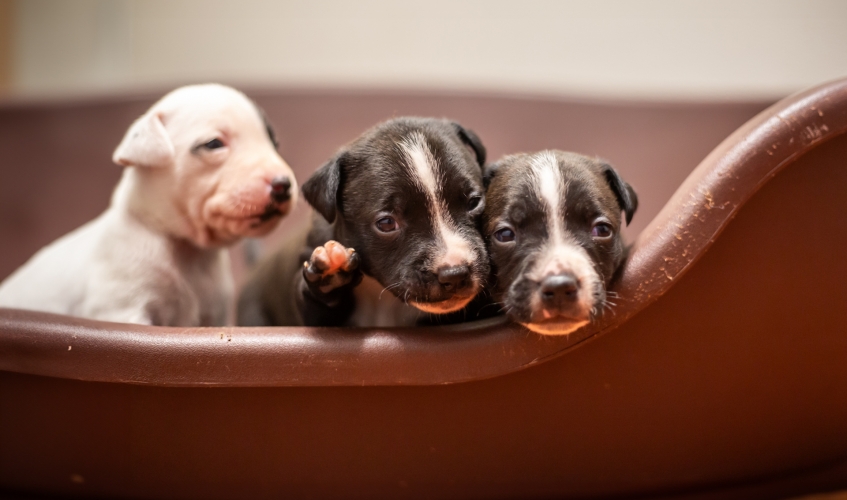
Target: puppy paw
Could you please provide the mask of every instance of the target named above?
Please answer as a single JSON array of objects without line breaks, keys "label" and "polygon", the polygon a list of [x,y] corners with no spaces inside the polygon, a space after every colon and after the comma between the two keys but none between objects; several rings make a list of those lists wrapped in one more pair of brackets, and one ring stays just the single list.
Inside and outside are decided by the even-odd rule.
[{"label": "puppy paw", "polygon": [[327,294],[348,284],[356,285],[362,278],[359,268],[359,257],[353,248],[346,248],[338,242],[331,240],[324,244],[314,249],[309,260],[303,263],[303,275],[309,286],[318,290],[323,294]]}]

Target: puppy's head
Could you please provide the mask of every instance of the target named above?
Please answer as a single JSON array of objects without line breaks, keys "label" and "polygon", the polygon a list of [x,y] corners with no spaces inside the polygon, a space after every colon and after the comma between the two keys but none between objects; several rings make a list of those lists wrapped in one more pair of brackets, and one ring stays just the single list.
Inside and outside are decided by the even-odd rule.
[{"label": "puppy's head", "polygon": [[601,314],[606,304],[606,288],[625,256],[625,248],[620,233],[622,211],[628,225],[637,207],[637,195],[611,166],[601,161],[576,154],[557,151],[545,151],[538,153],[507,156],[486,168],[487,204],[482,221],[497,281],[495,297],[511,317],[537,333],[553,335],[570,333]]},{"label": "puppy's head", "polygon": [[239,91],[222,85],[209,84],[182,87],[168,94],[155,104],[131,126],[112,157],[115,163],[133,168],[127,172],[132,184],[134,210],[173,234],[186,238],[203,247],[230,243],[243,236],[260,236],[269,232],[294,205],[298,191],[293,172],[277,152],[276,139],[269,124],[255,104]]},{"label": "puppy's head", "polygon": [[309,202],[327,221],[335,223],[336,237],[346,246],[354,247],[360,255],[362,269],[402,300],[425,312],[441,314],[461,309],[479,292],[488,273],[489,265],[484,243],[478,229],[478,221],[485,204],[481,170],[485,160],[485,149],[475,134],[456,123],[445,120],[418,118],[397,118],[376,126],[340,152],[303,185],[303,194]]}]

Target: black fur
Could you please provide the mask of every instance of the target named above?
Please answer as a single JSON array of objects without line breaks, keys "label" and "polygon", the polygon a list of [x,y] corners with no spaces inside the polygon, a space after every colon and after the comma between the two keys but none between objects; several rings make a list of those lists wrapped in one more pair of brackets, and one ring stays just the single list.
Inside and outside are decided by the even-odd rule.
[{"label": "black fur", "polygon": [[[528,278],[527,274],[536,262],[549,237],[546,211],[531,181],[531,154],[518,154],[505,157],[485,169],[486,195],[486,207],[483,217],[483,232],[487,241],[494,279],[491,294],[514,321],[529,323],[538,312],[531,310],[530,305],[539,292],[540,283]],[[598,303],[596,314],[601,314],[606,297],[604,288],[609,285],[626,256],[626,248],[620,234],[621,212],[625,212],[627,224],[637,208],[637,198],[634,191],[610,165],[581,155],[554,151],[561,175],[567,187],[567,193],[559,193],[564,207],[565,229],[567,242],[585,250],[599,279],[598,288],[590,291]],[[610,221],[614,236],[607,241],[591,237],[592,226],[600,217]],[[514,242],[504,244],[497,241],[494,234],[504,227],[513,228],[516,235]]]},{"label": "black fur", "polygon": [[624,181],[613,167],[606,163],[602,164],[603,173],[610,187],[615,194],[621,209],[625,214],[626,223],[628,226],[638,206],[638,199],[634,190],[629,184]]},{"label": "black fur", "polygon": [[341,172],[345,161],[346,153],[342,152],[338,154],[317,170],[301,187],[301,192],[310,205],[330,223],[335,221],[337,209],[339,205],[339,189],[341,182]]},{"label": "black fur", "polygon": [[[489,273],[489,264],[484,241],[479,232],[479,220],[485,205],[483,197],[476,208],[470,208],[471,198],[484,196],[481,165],[485,162],[485,148],[475,133],[454,122],[438,119],[406,117],[389,120],[367,131],[321,167],[301,188],[304,197],[318,214],[307,243],[298,258],[300,263],[308,259],[314,249],[331,239],[356,250],[359,257],[359,272],[371,277],[388,289],[383,294],[393,294],[404,301],[431,304],[472,296],[481,289]],[[447,290],[438,283],[434,261],[440,248],[425,194],[409,173],[408,161],[401,144],[414,134],[421,134],[440,169],[439,185],[444,202],[457,230],[479,257],[468,264],[474,287],[462,286],[455,290]],[[349,283],[326,294],[322,293],[318,284],[309,282],[299,274],[295,279],[295,299],[298,318],[275,316],[269,324],[345,325],[355,309],[354,290],[362,276],[353,276]],[[391,233],[381,233],[375,227],[376,221],[387,215],[395,217],[402,229]],[[421,318],[428,319],[428,314],[421,312]],[[280,268],[291,269],[290,264]]]},{"label": "black fur", "polygon": [[453,127],[455,128],[458,136],[465,144],[473,150],[477,162],[480,167],[485,166],[486,156],[486,149],[479,138],[474,132],[463,127],[459,124],[455,122],[452,122]]}]

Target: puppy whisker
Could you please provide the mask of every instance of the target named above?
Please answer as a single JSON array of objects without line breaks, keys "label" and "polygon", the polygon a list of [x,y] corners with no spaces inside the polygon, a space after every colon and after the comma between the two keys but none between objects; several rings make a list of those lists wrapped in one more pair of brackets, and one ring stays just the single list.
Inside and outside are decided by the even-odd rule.
[{"label": "puppy whisker", "polygon": [[493,302],[488,304],[487,304],[482,307],[479,309],[479,313],[481,313],[485,310],[490,307],[501,307],[504,305],[501,303]]},{"label": "puppy whisker", "polygon": [[378,300],[382,300],[381,299],[382,296],[385,291],[390,289],[401,285],[401,282],[398,282],[391,284],[382,289],[383,290],[379,293],[377,301]]}]

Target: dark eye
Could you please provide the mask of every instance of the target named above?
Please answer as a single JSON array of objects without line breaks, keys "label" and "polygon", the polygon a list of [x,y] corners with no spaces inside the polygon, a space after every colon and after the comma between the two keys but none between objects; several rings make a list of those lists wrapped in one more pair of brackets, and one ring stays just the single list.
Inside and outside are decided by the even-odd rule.
[{"label": "dark eye", "polygon": [[498,230],[494,233],[494,237],[498,242],[504,243],[511,242],[515,240],[515,235],[514,231],[510,228],[503,228]]},{"label": "dark eye", "polygon": [[604,239],[610,238],[613,233],[612,225],[607,222],[603,221],[597,221],[592,228],[591,234],[593,238]]},{"label": "dark eye", "polygon": [[473,195],[469,198],[468,203],[468,211],[473,211],[477,209],[480,205],[482,201],[482,197],[478,195]]},{"label": "dark eye", "polygon": [[376,221],[376,226],[379,231],[386,233],[392,232],[398,230],[399,226],[394,218],[390,217],[384,217]]},{"label": "dark eye", "polygon": [[224,147],[224,142],[217,138],[215,138],[202,145],[202,147],[206,149],[213,150],[218,149]]}]

